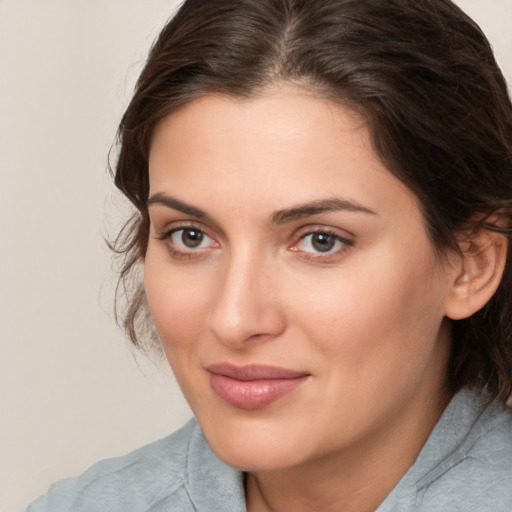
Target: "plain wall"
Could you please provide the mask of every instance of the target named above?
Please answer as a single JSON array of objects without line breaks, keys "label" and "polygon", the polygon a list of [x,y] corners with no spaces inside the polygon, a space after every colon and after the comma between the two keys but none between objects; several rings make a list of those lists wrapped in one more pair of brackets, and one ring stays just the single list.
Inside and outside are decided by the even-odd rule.
[{"label": "plain wall", "polygon": [[[191,415],[165,365],[136,357],[113,320],[112,303],[113,278],[110,269],[110,255],[103,238],[118,227],[125,206],[115,193],[106,170],[106,156],[114,138],[116,125],[128,100],[148,47],[178,2],[165,0],[0,0],[0,301],[0,512],[19,511],[56,479],[77,474],[100,458],[121,454],[166,434],[179,426]],[[459,4],[478,21],[491,40],[509,81],[512,77],[512,0],[459,0]]]}]

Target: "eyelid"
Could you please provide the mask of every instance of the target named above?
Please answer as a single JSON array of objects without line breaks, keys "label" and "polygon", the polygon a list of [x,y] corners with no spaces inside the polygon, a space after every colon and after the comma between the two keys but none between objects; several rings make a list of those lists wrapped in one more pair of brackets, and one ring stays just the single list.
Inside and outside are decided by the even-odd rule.
[{"label": "eyelid", "polygon": [[352,241],[355,237],[353,233],[345,229],[334,227],[329,225],[321,224],[309,224],[300,227],[295,231],[294,236],[297,239],[311,233],[327,233],[343,239],[348,241]]},{"label": "eyelid", "polygon": [[181,225],[188,227],[195,227],[207,233],[215,233],[215,238],[224,238],[224,232],[220,225],[213,219],[209,218],[204,219],[196,217],[192,214],[188,214],[162,205],[157,202],[149,206],[149,213],[150,225],[155,231],[162,233],[169,230],[168,226]]},{"label": "eyelid", "polygon": [[162,228],[158,228],[155,224],[152,223],[154,229],[157,233],[156,238],[161,239],[165,239],[173,232],[179,231],[181,229],[188,229],[197,230],[202,232],[210,238],[215,239],[216,237],[212,235],[211,231],[208,227],[203,224],[199,222],[186,220],[178,220],[166,223]]}]

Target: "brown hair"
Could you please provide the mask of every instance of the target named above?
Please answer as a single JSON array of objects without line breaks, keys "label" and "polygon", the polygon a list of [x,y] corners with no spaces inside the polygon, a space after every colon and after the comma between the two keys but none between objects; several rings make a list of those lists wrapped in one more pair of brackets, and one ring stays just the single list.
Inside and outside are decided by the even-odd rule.
[{"label": "brown hair", "polygon": [[[291,81],[361,112],[366,117],[376,151],[388,169],[414,192],[420,201],[427,227],[435,249],[457,248],[457,235],[463,230],[487,229],[501,232],[512,239],[512,108],[505,81],[495,61],[489,42],[476,24],[449,0],[187,0],[157,38],[119,127],[115,183],[137,209],[112,246],[124,258],[120,282],[128,300],[122,322],[130,338],[137,346],[148,333],[147,312],[142,284],[130,289],[129,277],[145,255],[149,228],[148,207],[148,154],[153,129],[160,120],[193,99],[212,91],[245,98],[274,82]],[[486,387],[492,396],[505,400],[512,389],[512,255],[510,251],[500,288],[486,306],[468,319],[453,322],[453,345],[448,376],[454,392],[464,385]],[[497,211],[505,221],[498,226],[486,221]]]}]

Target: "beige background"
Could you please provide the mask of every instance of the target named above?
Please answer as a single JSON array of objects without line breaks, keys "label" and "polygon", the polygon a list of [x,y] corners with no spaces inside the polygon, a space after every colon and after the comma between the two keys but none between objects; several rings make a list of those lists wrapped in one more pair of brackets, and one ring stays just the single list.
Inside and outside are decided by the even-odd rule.
[{"label": "beige background", "polygon": [[[124,204],[116,195],[105,170],[106,156],[113,139],[117,122],[126,104],[145,54],[158,31],[178,3],[168,0],[0,0],[0,445],[0,512],[22,511],[28,500],[43,492],[53,480],[78,473],[100,458],[121,454],[164,435],[181,425],[190,414],[165,366],[135,356],[112,321],[112,282],[109,253],[102,238],[118,226]],[[508,78],[512,83],[512,0],[458,0],[480,24],[489,37]]]}]

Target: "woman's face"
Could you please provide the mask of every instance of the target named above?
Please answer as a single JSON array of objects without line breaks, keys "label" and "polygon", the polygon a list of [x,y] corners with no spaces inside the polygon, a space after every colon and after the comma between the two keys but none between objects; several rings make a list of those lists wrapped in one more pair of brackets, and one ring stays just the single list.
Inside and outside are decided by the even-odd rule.
[{"label": "woman's face", "polygon": [[150,310],[168,359],[184,394],[214,451],[228,464],[241,469],[258,471],[292,467],[320,458],[395,442],[405,444],[415,430],[430,430],[440,414],[449,341],[444,312],[456,274],[455,267],[439,261],[433,252],[415,196],[385,168],[373,152],[364,120],[350,110],[297,89],[285,85],[244,101],[214,94],[197,99],[162,121],[155,131],[150,153],[150,207],[151,227],[145,265],[145,287]]}]

